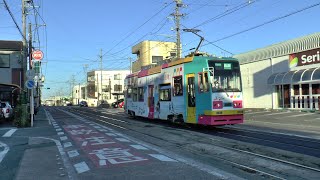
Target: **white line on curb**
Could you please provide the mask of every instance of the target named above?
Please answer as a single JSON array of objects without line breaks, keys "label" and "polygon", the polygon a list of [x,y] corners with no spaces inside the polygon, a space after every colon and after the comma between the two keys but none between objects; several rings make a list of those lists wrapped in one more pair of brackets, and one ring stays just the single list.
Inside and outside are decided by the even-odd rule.
[{"label": "white line on curb", "polygon": [[17,129],[12,129],[10,130],[3,135],[2,137],[11,137],[12,135]]}]

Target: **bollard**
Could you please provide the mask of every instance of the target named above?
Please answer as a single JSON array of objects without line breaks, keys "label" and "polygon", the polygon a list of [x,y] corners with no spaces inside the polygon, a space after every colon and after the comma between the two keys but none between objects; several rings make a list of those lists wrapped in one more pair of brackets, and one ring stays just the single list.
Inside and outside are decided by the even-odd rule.
[{"label": "bollard", "polygon": [[295,97],[293,95],[292,100],[293,104],[293,108],[295,108]]},{"label": "bollard", "polygon": [[298,108],[300,108],[300,95],[298,98]]}]

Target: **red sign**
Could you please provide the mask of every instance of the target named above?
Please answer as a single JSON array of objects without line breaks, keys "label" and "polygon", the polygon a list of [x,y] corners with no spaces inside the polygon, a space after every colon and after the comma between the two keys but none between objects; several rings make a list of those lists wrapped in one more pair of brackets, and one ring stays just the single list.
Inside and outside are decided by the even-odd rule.
[{"label": "red sign", "polygon": [[35,60],[41,60],[43,58],[43,54],[42,51],[38,50],[36,50],[32,52],[32,58]]}]

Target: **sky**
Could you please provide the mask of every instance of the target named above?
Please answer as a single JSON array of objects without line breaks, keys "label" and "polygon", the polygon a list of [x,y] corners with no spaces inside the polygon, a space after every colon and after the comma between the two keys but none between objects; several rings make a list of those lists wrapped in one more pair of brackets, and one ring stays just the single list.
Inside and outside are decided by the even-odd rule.
[{"label": "sky", "polygon": [[[32,31],[35,38],[34,43],[35,48],[42,50],[45,56],[42,62],[42,73],[45,77],[45,81],[43,93],[45,99],[57,95],[70,95],[70,84],[73,74],[77,83],[85,83],[85,72],[101,68],[99,56],[101,49],[103,56],[103,68],[108,70],[117,69],[129,69],[129,58],[136,59],[136,55],[131,53],[131,47],[144,40],[167,41],[175,42],[174,20],[171,15],[175,8],[175,0],[125,0],[121,1],[99,0],[82,1],[78,0],[33,0],[38,12],[31,10],[26,21],[32,23]],[[179,11],[184,15],[181,19],[181,29],[200,29],[199,35],[203,36],[206,40],[200,50],[219,56],[229,56],[246,52],[317,32],[320,30],[319,16],[320,6],[320,0],[182,0],[183,6]],[[5,7],[0,0],[0,40],[22,40],[22,37]],[[181,32],[182,54],[184,56],[190,53],[190,49],[196,47],[199,42],[199,37],[191,33]],[[21,0],[6,0],[9,7],[19,27],[22,28],[21,11]]]}]

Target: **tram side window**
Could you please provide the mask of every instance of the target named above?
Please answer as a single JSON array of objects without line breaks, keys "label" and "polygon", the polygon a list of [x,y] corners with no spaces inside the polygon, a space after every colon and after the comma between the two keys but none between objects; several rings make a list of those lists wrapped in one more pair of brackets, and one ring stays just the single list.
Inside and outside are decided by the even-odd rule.
[{"label": "tram side window", "polygon": [[199,92],[208,92],[209,90],[208,75],[208,73],[206,72],[204,73],[199,73],[198,78]]},{"label": "tram side window", "polygon": [[132,99],[135,103],[137,100],[137,94],[138,96],[137,91],[138,91],[137,88],[133,88],[132,91]]},{"label": "tram side window", "polygon": [[139,87],[138,90],[138,100],[141,102],[145,101],[144,100],[144,91],[143,87]]},{"label": "tram side window", "polygon": [[169,85],[160,85],[159,94],[160,98],[159,96],[160,101],[171,101],[171,86]]},{"label": "tram side window", "polygon": [[183,95],[183,91],[182,87],[183,85],[182,80],[182,76],[178,76],[173,78],[174,80],[173,95],[174,96],[181,96]]}]

